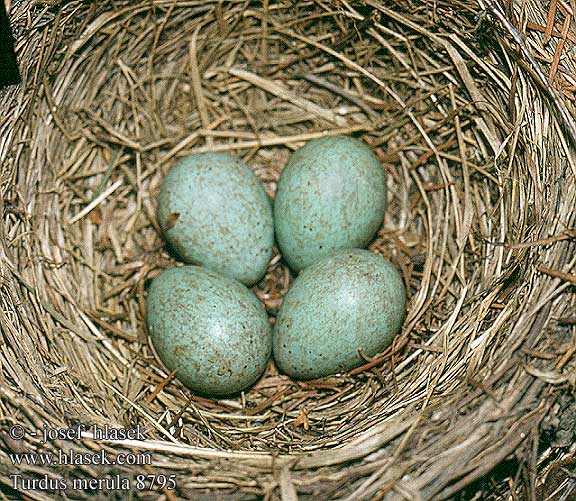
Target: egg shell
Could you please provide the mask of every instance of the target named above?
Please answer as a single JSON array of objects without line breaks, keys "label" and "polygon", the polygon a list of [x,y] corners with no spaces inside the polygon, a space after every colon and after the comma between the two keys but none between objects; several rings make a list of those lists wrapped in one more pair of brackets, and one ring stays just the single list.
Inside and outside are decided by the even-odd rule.
[{"label": "egg shell", "polygon": [[271,329],[264,306],[251,291],[237,281],[198,266],[184,266],[165,270],[152,281],[147,293],[147,321],[151,340],[160,358],[169,370],[176,370],[176,377],[195,392],[210,396],[218,396],[232,394],[245,389],[255,382],[263,372],[271,353]]},{"label": "egg shell", "polygon": [[360,140],[344,136],[330,136],[310,141],[291,156],[280,177],[274,203],[274,217],[277,242],[284,258],[292,269],[298,271],[338,249],[366,247],[382,223],[387,203],[386,175],[384,169],[368,146]]},{"label": "egg shell", "polygon": [[406,290],[400,274],[389,260],[365,250],[353,249],[340,251],[320,260],[300,273],[285,297],[278,312],[273,332],[273,353],[278,368],[287,375],[300,379],[313,379],[353,369],[366,362],[359,353],[360,348],[365,355],[373,356],[382,351],[389,345],[400,330],[405,316]]},{"label": "egg shell", "polygon": [[271,203],[259,180],[243,161],[225,153],[211,152],[190,155],[181,159],[166,175],[159,194],[158,219],[165,238],[184,262],[203,266],[235,279],[247,285],[252,285],[262,278],[272,255],[274,233]]}]

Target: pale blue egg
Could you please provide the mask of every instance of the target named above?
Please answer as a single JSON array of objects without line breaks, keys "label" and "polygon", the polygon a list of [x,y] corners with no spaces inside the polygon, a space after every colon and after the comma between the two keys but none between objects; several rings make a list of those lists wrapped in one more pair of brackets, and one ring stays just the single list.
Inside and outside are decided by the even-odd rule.
[{"label": "pale blue egg", "polygon": [[271,329],[264,306],[248,288],[233,279],[197,266],[186,266],[167,269],[154,279],[147,293],[147,323],[152,342],[159,356],[169,370],[176,370],[176,377],[193,391],[210,396],[218,396],[232,394],[245,389],[254,383],[264,371],[271,353]]},{"label": "pale blue egg", "polygon": [[312,379],[350,370],[366,362],[359,353],[360,349],[366,356],[373,356],[385,349],[399,332],[405,316],[406,292],[402,278],[390,261],[366,250],[354,249],[339,251],[318,261],[301,272],[286,295],[279,310],[273,332],[273,353],[278,369],[290,376],[301,379]]},{"label": "pale blue egg", "polygon": [[242,160],[224,153],[211,152],[191,155],[180,160],[166,175],[160,191],[158,209],[158,220],[166,240],[184,262],[203,266],[235,279],[247,285],[252,285],[262,278],[272,255],[274,233],[271,203],[259,180]]},{"label": "pale blue egg", "polygon": [[338,249],[365,247],[372,239],[383,221],[387,200],[386,178],[384,169],[368,146],[360,140],[343,136],[332,136],[311,141],[292,155],[281,174],[274,203],[274,221],[277,241],[283,256],[291,268],[298,271]]}]

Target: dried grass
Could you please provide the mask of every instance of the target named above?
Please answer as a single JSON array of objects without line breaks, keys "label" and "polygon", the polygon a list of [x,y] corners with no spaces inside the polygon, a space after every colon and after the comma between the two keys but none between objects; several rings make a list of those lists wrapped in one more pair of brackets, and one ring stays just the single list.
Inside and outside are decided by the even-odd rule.
[{"label": "dried grass", "polygon": [[[297,495],[322,499],[441,499],[479,495],[487,500],[495,485],[482,480],[504,461],[515,456],[518,464],[504,484],[513,495],[535,499],[537,474],[562,449],[539,450],[539,429],[556,415],[556,395],[575,390],[576,162],[573,119],[576,82],[572,4],[554,1],[549,13],[540,1],[513,2],[503,8],[491,1],[332,1],[278,2],[163,0],[134,2],[110,0],[99,4],[77,1],[56,5],[13,1],[11,11],[24,85],[0,93],[2,231],[0,246],[0,365],[0,415],[4,431],[17,422],[30,430],[74,425],[145,426],[147,440],[106,443],[109,452],[151,451],[152,467],[18,467],[23,476],[101,477],[118,474],[132,478],[136,473],[177,474],[178,490],[162,492],[166,499],[201,499],[204,492],[233,498],[296,499]],[[272,363],[255,387],[233,400],[208,400],[191,395],[155,358],[146,338],[144,297],[148,280],[174,263],[159,235],[154,211],[159,184],[176,157],[200,151],[230,151],[247,159],[272,198],[279,174],[290,152],[307,140],[327,134],[354,134],[370,143],[388,171],[390,204],[384,225],[370,249],[391,258],[401,269],[409,291],[409,311],[402,334],[390,349],[349,374],[300,383],[278,374]],[[80,441],[39,443],[39,437],[17,442],[4,435],[0,455],[0,480],[10,496],[12,452],[54,452],[59,448],[98,451],[103,445],[86,432]],[[265,278],[254,289],[273,317],[293,278],[276,252]],[[30,499],[53,499],[50,492],[27,492]],[[88,492],[68,490],[68,498],[83,498]]]}]

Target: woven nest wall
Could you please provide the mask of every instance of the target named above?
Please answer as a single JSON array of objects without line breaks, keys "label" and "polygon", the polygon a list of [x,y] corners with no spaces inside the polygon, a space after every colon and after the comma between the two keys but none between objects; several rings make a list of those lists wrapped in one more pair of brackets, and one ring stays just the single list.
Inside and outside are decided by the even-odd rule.
[{"label": "woven nest wall", "polygon": [[[488,499],[506,495],[543,499],[554,491],[572,493],[575,367],[576,331],[576,167],[574,145],[575,40],[571,4],[531,0],[506,3],[463,1],[202,2],[193,0],[111,1],[99,2],[13,2],[9,11],[24,83],[1,92],[1,108],[0,358],[1,480],[6,497],[24,494],[30,499],[79,498],[224,499]],[[155,214],[160,182],[177,157],[199,151],[227,151],[244,157],[272,196],[288,155],[309,139],[326,134],[347,134],[363,138],[375,151],[388,174],[389,206],[384,223],[370,249],[391,259],[401,270],[409,292],[408,314],[402,331],[390,349],[351,373],[300,383],[278,373],[272,362],[258,384],[235,399],[210,400],[194,396],[164,369],[149,345],[145,323],[145,292],[152,277],[176,263],[161,240]],[[69,452],[152,458],[148,465],[13,466],[14,454]],[[265,278],[253,288],[273,318],[293,278],[276,250]],[[96,440],[92,426],[141,429],[145,440]],[[15,472],[25,479],[64,479],[66,491],[14,483]],[[43,429],[69,428],[84,424],[82,436],[42,440]],[[174,475],[176,486],[137,484],[137,474]],[[130,491],[121,485],[77,481],[128,478]],[[22,425],[23,439],[9,432]]]}]

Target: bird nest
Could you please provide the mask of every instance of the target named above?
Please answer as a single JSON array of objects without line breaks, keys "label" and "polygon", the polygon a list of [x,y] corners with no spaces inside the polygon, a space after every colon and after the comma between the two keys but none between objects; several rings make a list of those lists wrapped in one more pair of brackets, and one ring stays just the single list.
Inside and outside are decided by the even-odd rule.
[{"label": "bird nest", "polygon": [[[576,85],[572,3],[526,0],[499,4],[491,0],[394,0],[277,2],[173,0],[108,1],[12,2],[10,15],[23,82],[1,92],[1,280],[0,479],[4,495],[39,499],[101,497],[164,499],[421,499],[523,497],[575,492],[573,451],[576,326],[576,169],[573,93]],[[408,310],[403,329],[390,348],[351,372],[308,382],[295,381],[278,372],[272,362],[256,385],[235,398],[210,400],[193,395],[158,360],[149,343],[145,325],[146,291],[151,278],[176,263],[161,237],[155,212],[160,182],[178,157],[196,152],[225,151],[244,157],[272,197],[287,156],[310,139],[333,134],[359,136],[372,147],[387,172],[389,204],[384,223],[369,249],[392,260],[401,271],[408,290]],[[265,277],[253,289],[273,319],[293,277],[276,250]]]}]

